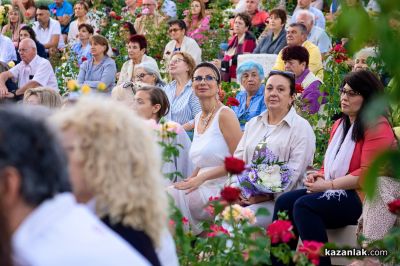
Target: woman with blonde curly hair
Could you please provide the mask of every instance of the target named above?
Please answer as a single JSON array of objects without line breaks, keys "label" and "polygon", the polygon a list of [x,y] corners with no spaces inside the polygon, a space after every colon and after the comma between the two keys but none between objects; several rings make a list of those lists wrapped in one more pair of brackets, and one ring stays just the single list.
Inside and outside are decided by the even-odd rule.
[{"label": "woman with blonde curly hair", "polygon": [[161,161],[153,134],[150,127],[146,126],[144,121],[125,106],[112,101],[100,98],[82,97],[75,105],[68,109],[55,115],[53,119],[62,133],[62,142],[68,154],[71,180],[73,191],[78,201],[95,207],[97,215],[101,217],[102,221],[127,241],[136,249],[153,265],[161,265],[163,258],[162,254],[156,255],[155,248],[162,247],[159,251],[170,261],[176,254],[174,249],[166,252],[165,241],[165,236],[167,225],[167,197],[162,185],[163,179],[161,172]]}]

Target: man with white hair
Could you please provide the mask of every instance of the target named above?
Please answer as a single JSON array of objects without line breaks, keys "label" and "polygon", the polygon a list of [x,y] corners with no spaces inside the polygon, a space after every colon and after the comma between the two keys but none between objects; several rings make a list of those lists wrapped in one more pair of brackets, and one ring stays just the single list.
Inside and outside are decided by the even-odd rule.
[{"label": "man with white hair", "polygon": [[[48,87],[58,91],[57,81],[52,67],[49,61],[37,55],[37,50],[35,42],[29,38],[21,41],[19,45],[19,51],[22,61],[14,67],[7,71],[0,74],[0,98],[14,98],[18,96],[22,96],[27,89],[39,87]],[[15,91],[9,91],[5,84],[7,80],[12,78],[16,79],[18,82],[18,89]]]},{"label": "man with white hair", "polygon": [[328,52],[332,47],[331,40],[325,31],[325,30],[319,27],[314,25],[315,18],[314,14],[307,10],[301,10],[300,12],[299,10],[297,17],[296,22],[302,24],[306,27],[308,33],[307,40],[311,41],[314,44],[319,48],[321,53],[324,54]]},{"label": "man with white hair", "polygon": [[138,35],[139,34],[146,35],[147,31],[149,30],[145,28],[147,27],[158,27],[164,19],[157,11],[156,8],[157,8],[157,4],[156,0],[143,0],[142,7],[142,16],[140,17],[135,20],[134,27]]},{"label": "man with white hair", "polygon": [[298,0],[298,5],[291,18],[291,23],[295,23],[297,20],[297,16],[299,11],[303,10],[307,10],[314,14],[315,18],[314,22],[316,26],[321,27],[319,28],[325,29],[325,18],[322,12],[318,9],[312,6],[311,5],[312,0]]},{"label": "man with white hair", "polygon": [[257,39],[264,30],[266,26],[266,21],[269,17],[269,15],[266,11],[262,10],[259,9],[260,0],[246,0],[246,12],[251,16],[252,20],[251,22],[252,26],[249,30],[253,32]]}]

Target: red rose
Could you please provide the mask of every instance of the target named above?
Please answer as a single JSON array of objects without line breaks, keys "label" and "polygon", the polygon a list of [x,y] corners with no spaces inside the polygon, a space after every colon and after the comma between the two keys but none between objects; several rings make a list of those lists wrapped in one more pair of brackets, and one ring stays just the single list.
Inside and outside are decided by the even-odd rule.
[{"label": "red rose", "polygon": [[300,83],[296,83],[295,86],[296,93],[301,93],[305,90],[304,89]]},{"label": "red rose", "polygon": [[393,213],[393,214],[400,215],[400,199],[397,199],[389,203],[388,204],[389,211]]},{"label": "red rose", "polygon": [[87,57],[83,56],[81,60],[83,62],[87,61]]},{"label": "red rose", "polygon": [[224,24],[220,24],[219,27],[220,28],[224,28],[226,26]]},{"label": "red rose", "polygon": [[239,188],[227,186],[223,188],[220,193],[222,198],[228,202],[231,203],[236,202],[239,198],[241,191]]},{"label": "red rose", "polygon": [[118,15],[114,18],[119,21],[123,18],[122,17]]},{"label": "red rose", "polygon": [[315,265],[319,265],[319,260],[321,253],[322,250],[321,250],[324,245],[325,244],[315,241],[309,241],[305,240],[302,245],[298,248],[298,252],[301,253],[305,254],[310,261]]},{"label": "red rose", "polygon": [[109,14],[110,17],[115,18],[117,16],[115,11],[111,11]]},{"label": "red rose", "polygon": [[186,217],[182,217],[182,223],[186,225],[187,225],[189,221]]},{"label": "red rose", "polygon": [[226,157],[224,162],[226,170],[231,174],[238,174],[242,173],[245,169],[245,163],[243,160],[235,158],[236,157],[230,156],[232,157]]},{"label": "red rose", "polygon": [[291,222],[287,220],[277,220],[270,224],[267,228],[267,234],[271,239],[271,243],[274,244],[281,242],[286,243],[295,238],[294,234],[292,231],[293,227]]},{"label": "red rose", "polygon": [[207,237],[215,237],[222,234],[225,234],[229,236],[229,232],[223,227],[216,224],[214,224],[210,226],[211,232],[207,233]]},{"label": "red rose", "polygon": [[228,97],[226,104],[226,105],[230,107],[233,106],[239,106],[240,104],[240,103],[236,98],[232,97]]}]

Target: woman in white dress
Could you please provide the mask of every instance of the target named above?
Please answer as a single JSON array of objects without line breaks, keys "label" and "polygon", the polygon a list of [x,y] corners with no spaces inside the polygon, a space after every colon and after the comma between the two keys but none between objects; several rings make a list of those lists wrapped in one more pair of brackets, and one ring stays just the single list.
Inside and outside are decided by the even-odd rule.
[{"label": "woman in white dress", "polygon": [[213,219],[204,209],[207,204],[209,197],[219,196],[219,193],[228,179],[224,165],[224,158],[233,154],[242,135],[239,123],[233,111],[229,108],[223,105],[217,98],[221,76],[219,71],[213,64],[204,62],[198,65],[195,69],[193,77],[193,84],[194,92],[201,102],[202,111],[195,116],[195,124],[194,137],[189,156],[196,167],[192,175],[180,182],[168,188],[169,194],[174,198],[176,206],[178,207],[184,216],[188,218],[192,231],[196,234],[202,233],[201,222]]}]

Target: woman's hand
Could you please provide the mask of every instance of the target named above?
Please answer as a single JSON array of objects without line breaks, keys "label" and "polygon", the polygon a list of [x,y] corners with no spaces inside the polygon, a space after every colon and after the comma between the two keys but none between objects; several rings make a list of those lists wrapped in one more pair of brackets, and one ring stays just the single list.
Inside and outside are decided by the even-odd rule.
[{"label": "woman's hand", "polygon": [[312,182],[305,181],[304,184],[306,186],[307,190],[308,193],[319,192],[323,192],[327,190],[331,189],[331,181],[328,180],[328,181],[320,177],[318,178]]},{"label": "woman's hand", "polygon": [[189,190],[185,193],[188,194],[195,190],[202,184],[203,184],[205,180],[204,179],[202,176],[199,175],[197,176],[187,178],[180,182],[175,183],[174,187],[177,189],[182,190]]},{"label": "woman's hand", "polygon": [[304,183],[307,182],[311,183],[315,182],[318,178],[324,179],[324,175],[319,173],[310,173],[310,175],[309,173],[305,179],[304,178]]},{"label": "woman's hand", "polygon": [[273,196],[267,195],[261,195],[251,196],[248,198],[244,198],[241,194],[240,199],[240,205],[243,206],[248,206],[254,204],[256,204],[262,202],[269,201],[273,200]]}]

